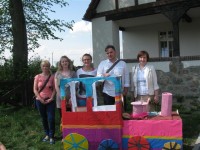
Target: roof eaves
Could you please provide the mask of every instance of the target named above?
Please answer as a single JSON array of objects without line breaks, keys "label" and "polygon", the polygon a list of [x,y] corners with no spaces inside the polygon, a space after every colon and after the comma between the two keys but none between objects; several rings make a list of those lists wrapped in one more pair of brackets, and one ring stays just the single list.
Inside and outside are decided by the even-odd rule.
[{"label": "roof eaves", "polygon": [[96,9],[100,1],[101,0],[91,0],[91,1],[88,8],[87,9],[83,17],[83,20],[90,21],[91,21],[91,19],[95,16],[96,12]]}]

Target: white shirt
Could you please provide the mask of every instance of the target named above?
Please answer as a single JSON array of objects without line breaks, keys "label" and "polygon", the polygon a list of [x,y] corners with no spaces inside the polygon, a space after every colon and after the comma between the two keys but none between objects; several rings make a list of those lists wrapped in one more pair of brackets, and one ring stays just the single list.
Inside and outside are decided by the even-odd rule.
[{"label": "white shirt", "polygon": [[97,73],[97,69],[95,69],[91,71],[85,71],[81,68],[79,69],[78,69],[76,73],[78,78],[81,77],[79,76],[83,74],[86,75],[90,75],[95,77]]},{"label": "white shirt", "polygon": [[[122,90],[124,87],[128,87],[130,86],[129,79],[129,73],[127,69],[126,64],[124,61],[119,61],[110,72],[109,71],[110,76],[122,76]],[[98,67],[97,72],[97,76],[104,76],[102,75],[106,73],[106,71],[114,64],[108,59],[106,60],[101,61],[101,62]],[[113,83],[110,81],[105,81],[103,91],[103,93],[105,93],[113,97],[115,96],[115,87],[114,83]]]}]

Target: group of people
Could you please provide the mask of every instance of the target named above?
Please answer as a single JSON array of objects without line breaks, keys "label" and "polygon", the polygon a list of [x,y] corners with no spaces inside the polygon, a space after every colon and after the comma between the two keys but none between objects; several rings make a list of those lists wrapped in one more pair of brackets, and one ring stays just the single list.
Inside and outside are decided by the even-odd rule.
[{"label": "group of people", "polygon": [[[126,96],[129,88],[133,95],[132,99],[136,100],[141,100],[145,101],[152,100],[156,103],[158,103],[158,95],[159,87],[157,83],[157,77],[155,69],[152,65],[148,64],[149,56],[148,52],[144,51],[140,51],[137,56],[139,63],[135,66],[132,67],[131,73],[131,77],[129,77],[129,70],[128,70],[125,62],[119,59],[118,59],[116,50],[113,45],[108,45],[105,49],[107,59],[100,62],[98,68],[94,68],[92,64],[92,56],[89,54],[84,54],[82,57],[83,67],[78,69],[76,72],[73,70],[72,61],[66,56],[62,56],[58,64],[58,69],[54,76],[50,70],[50,65],[49,61],[45,60],[41,62],[41,67],[42,73],[35,76],[34,81],[34,93],[36,97],[36,105],[40,113],[45,134],[45,136],[42,141],[47,142],[47,140],[51,144],[55,143],[54,137],[55,131],[55,105],[59,111],[60,117],[62,117],[61,109],[61,105],[60,86],[60,80],[63,78],[73,78],[96,77],[94,76],[102,77],[117,76],[121,76],[122,90],[123,95]],[[109,81],[105,81],[103,85],[103,99],[105,105],[111,105],[115,104],[115,88],[114,83]],[[86,106],[86,98],[83,85],[80,82],[79,85],[80,89],[77,95],[81,101],[78,101],[78,106]],[[69,90],[70,89],[66,89],[67,91],[66,99],[70,99]],[[56,101],[53,99],[56,93]]]}]

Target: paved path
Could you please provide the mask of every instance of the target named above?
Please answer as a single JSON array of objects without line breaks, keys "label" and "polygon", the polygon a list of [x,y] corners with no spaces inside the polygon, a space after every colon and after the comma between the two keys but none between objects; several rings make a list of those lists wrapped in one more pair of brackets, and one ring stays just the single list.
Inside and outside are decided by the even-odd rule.
[{"label": "paved path", "polygon": [[200,133],[199,135],[196,142],[195,143],[194,148],[191,150],[200,150]]}]

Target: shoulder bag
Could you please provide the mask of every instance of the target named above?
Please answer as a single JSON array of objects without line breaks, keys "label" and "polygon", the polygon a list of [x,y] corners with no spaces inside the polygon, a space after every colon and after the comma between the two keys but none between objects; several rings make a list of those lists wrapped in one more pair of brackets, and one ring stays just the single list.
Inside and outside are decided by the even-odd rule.
[{"label": "shoulder bag", "polygon": [[106,71],[106,73],[110,72],[114,67],[120,60],[119,58],[118,60],[114,62],[110,68]]},{"label": "shoulder bag", "polygon": [[[99,94],[102,95],[103,95],[103,89],[105,81],[101,82],[100,81],[99,88],[101,93]],[[109,73],[120,60],[119,58],[118,60],[114,62],[110,68],[105,72],[108,73]]]},{"label": "shoulder bag", "polygon": [[[43,85],[39,91],[37,92],[39,93],[44,89],[51,76],[51,73],[45,81]],[[32,99],[33,101],[33,107],[36,108],[37,108],[36,103],[36,96],[34,95]]]}]

